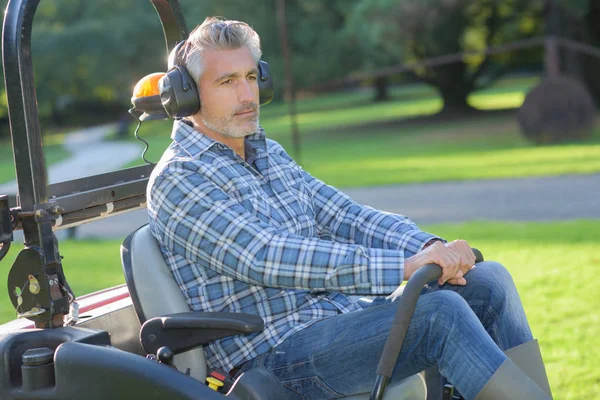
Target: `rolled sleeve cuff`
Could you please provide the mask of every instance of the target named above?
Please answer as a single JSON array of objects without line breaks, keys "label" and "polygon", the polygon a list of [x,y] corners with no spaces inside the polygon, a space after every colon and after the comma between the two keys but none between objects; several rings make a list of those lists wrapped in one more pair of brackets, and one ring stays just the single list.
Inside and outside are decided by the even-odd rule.
[{"label": "rolled sleeve cuff", "polygon": [[446,244],[446,240],[438,236],[422,231],[414,231],[414,233],[407,233],[408,236],[406,240],[407,245],[404,248],[404,257],[408,258],[422,251],[426,244],[433,240],[439,240]]}]

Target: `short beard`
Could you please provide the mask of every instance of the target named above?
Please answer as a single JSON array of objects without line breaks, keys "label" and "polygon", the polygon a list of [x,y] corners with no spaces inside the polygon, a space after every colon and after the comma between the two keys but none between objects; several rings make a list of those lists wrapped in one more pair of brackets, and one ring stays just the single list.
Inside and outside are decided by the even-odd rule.
[{"label": "short beard", "polygon": [[210,129],[224,136],[231,138],[242,138],[253,134],[257,132],[259,126],[258,117],[256,121],[256,125],[252,128],[244,129],[234,129],[230,128],[228,122],[232,119],[228,118],[223,118],[213,122],[208,120],[203,117],[201,122]]},{"label": "short beard", "polygon": [[[211,118],[210,114],[201,116],[202,122],[210,129],[224,136],[231,138],[243,138],[257,132],[259,127],[258,108],[255,104],[251,104],[257,113],[256,122],[251,128],[244,128],[235,126],[233,123],[235,116],[233,115],[221,118]],[[244,108],[239,110],[235,112],[240,112],[248,108]]]}]

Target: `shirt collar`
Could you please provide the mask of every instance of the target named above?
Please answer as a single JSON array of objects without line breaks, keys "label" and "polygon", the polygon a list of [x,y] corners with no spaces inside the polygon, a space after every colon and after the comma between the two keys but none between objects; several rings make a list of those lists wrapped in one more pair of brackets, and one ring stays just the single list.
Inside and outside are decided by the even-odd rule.
[{"label": "shirt collar", "polygon": [[[193,127],[190,122],[183,120],[175,120],[171,136],[172,140],[180,145],[192,157],[197,158],[212,147],[221,143],[205,135]],[[251,147],[256,149],[259,154],[266,151],[266,133],[260,125],[257,132],[246,137],[246,141],[250,143]]]}]

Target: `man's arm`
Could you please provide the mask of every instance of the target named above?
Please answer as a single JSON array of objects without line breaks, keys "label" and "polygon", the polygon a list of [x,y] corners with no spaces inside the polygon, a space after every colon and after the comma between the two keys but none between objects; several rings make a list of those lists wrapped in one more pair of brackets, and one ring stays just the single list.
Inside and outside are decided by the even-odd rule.
[{"label": "man's arm", "polygon": [[251,284],[272,287],[312,290],[334,290],[347,293],[366,294],[389,294],[400,284],[404,276],[404,252],[396,250],[368,248],[354,244],[346,244],[299,236],[277,230],[259,220],[217,186],[197,171],[186,170],[184,162],[174,167],[169,167],[156,178],[149,192],[149,209],[159,241],[173,252],[193,262],[197,265]]},{"label": "man's arm", "polygon": [[303,170],[296,164],[279,144],[276,152],[295,168],[300,169],[304,179],[307,183],[313,196],[319,233],[337,242],[348,243],[353,243],[372,248],[403,250],[406,258],[412,256],[421,251],[432,240],[444,240],[441,238],[420,230],[408,217],[384,212],[356,203],[348,196],[339,190],[326,184]]}]

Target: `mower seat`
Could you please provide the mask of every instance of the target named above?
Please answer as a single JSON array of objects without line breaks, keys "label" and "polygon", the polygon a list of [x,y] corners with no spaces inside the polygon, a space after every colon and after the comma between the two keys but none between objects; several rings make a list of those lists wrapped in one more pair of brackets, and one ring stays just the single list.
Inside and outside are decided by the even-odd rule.
[{"label": "mower seat", "polygon": [[[174,278],[163,257],[158,243],[152,234],[148,225],[144,225],[135,231],[126,238],[121,247],[121,255],[126,281],[134,307],[141,324],[152,318],[170,314],[181,313],[190,311],[184,296]],[[384,400],[425,400],[427,396],[427,388],[422,374],[417,374],[398,382],[392,383],[388,386],[384,396]],[[181,372],[190,369],[190,376],[204,382],[207,375],[207,367],[202,345],[186,352],[175,355],[173,363]],[[346,400],[365,400],[369,398],[369,393],[345,397]]]}]

